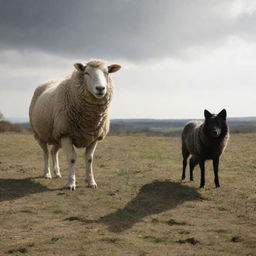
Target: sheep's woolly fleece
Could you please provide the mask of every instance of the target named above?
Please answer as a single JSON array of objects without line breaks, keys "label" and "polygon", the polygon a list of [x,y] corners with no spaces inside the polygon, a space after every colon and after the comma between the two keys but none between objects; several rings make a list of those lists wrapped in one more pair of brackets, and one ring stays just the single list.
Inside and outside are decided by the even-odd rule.
[{"label": "sheep's woolly fleece", "polygon": [[[113,90],[112,78],[108,77],[108,89],[106,95],[101,99],[97,99],[90,93],[85,85],[84,76],[81,72],[75,71],[72,74],[61,81],[49,81],[41,85],[36,89],[31,102],[29,113],[31,126],[37,140],[50,144],[60,144],[60,140],[62,137],[69,136],[76,147],[85,147],[97,140],[102,140],[106,135],[109,129],[109,124],[108,109],[112,98]],[[104,67],[104,62],[97,60],[92,60],[86,64],[89,66],[102,68]]]}]

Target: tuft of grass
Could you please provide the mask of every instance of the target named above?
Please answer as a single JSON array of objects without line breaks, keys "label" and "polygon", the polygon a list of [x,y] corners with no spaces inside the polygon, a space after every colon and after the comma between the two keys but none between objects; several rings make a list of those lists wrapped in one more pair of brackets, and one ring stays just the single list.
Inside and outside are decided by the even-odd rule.
[{"label": "tuft of grass", "polygon": [[227,211],[227,207],[223,206],[219,206],[218,209],[220,211]]},{"label": "tuft of grass", "polygon": [[64,236],[56,236],[51,238],[51,242],[56,242],[64,238]]},{"label": "tuft of grass", "polygon": [[187,223],[183,221],[184,222],[178,222],[173,219],[169,219],[171,220],[167,221],[167,224],[171,226],[174,225],[187,225]]},{"label": "tuft of grass", "polygon": [[244,241],[243,240],[240,236],[233,236],[230,240],[230,241],[235,243],[240,242]]},{"label": "tuft of grass", "polygon": [[179,234],[190,234],[190,232],[186,230],[183,230],[179,231]]},{"label": "tuft of grass", "polygon": [[219,229],[214,232],[225,234],[231,233],[230,232],[230,231],[223,229]]},{"label": "tuft of grass", "polygon": [[159,219],[155,218],[154,218],[150,221],[153,223],[159,223],[160,222]]},{"label": "tuft of grass", "polygon": [[144,239],[149,241],[153,243],[161,243],[166,242],[166,238],[162,238],[149,235],[145,236],[144,235]]},{"label": "tuft of grass", "polygon": [[28,253],[28,252],[27,248],[23,247],[20,247],[20,248],[8,250],[7,253],[11,254],[18,253],[22,253],[23,254]]},{"label": "tuft of grass", "polygon": [[198,240],[193,237],[192,238],[188,238],[183,240],[178,240],[177,242],[181,244],[188,243],[194,245],[198,244],[199,242],[200,244],[199,240]]},{"label": "tuft of grass", "polygon": [[121,239],[119,238],[110,238],[106,237],[106,238],[101,239],[101,241],[112,243],[117,243],[121,241]]},{"label": "tuft of grass", "polygon": [[58,210],[54,210],[53,213],[56,214],[60,214],[64,213],[63,210],[57,209]]},{"label": "tuft of grass", "polygon": [[20,212],[25,213],[36,214],[37,213],[37,209],[30,207],[32,208],[26,208],[21,210]]},{"label": "tuft of grass", "polygon": [[65,218],[64,221],[81,221],[81,218],[74,216],[70,216],[72,217]]}]

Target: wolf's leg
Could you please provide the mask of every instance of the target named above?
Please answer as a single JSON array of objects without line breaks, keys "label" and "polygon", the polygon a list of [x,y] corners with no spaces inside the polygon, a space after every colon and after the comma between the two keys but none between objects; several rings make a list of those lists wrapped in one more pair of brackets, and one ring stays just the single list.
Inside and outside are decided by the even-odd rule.
[{"label": "wolf's leg", "polygon": [[193,173],[194,167],[197,165],[199,161],[197,157],[196,156],[192,156],[190,159],[189,165],[190,167],[190,181],[193,181],[194,180]]},{"label": "wolf's leg", "polygon": [[215,158],[213,160],[214,178],[214,180],[216,188],[219,187],[220,187],[218,174],[219,164],[219,157]]},{"label": "wolf's leg", "polygon": [[201,172],[200,189],[201,187],[202,189],[205,185],[205,161],[204,159],[200,159],[199,162],[199,164]]},{"label": "wolf's leg", "polygon": [[182,148],[183,162],[182,178],[182,180],[184,180],[186,175],[185,172],[186,174],[187,159],[189,156],[189,152],[185,144],[182,144]]}]

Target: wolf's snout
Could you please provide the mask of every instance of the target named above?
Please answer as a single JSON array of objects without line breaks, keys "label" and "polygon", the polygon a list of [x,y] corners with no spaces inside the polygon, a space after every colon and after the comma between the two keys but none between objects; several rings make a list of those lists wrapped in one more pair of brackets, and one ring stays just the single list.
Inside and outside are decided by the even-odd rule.
[{"label": "wolf's snout", "polygon": [[219,129],[215,129],[212,131],[212,135],[215,137],[219,137],[219,136],[221,132],[221,130]]}]

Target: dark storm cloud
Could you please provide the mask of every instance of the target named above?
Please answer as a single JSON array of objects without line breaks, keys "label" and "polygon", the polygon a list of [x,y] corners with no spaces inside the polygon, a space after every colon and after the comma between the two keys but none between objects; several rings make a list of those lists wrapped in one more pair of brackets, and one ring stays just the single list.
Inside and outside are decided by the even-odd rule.
[{"label": "dark storm cloud", "polygon": [[142,0],[138,1],[132,0],[78,0],[74,1],[66,0],[0,0],[0,49],[33,49],[65,56],[84,57],[122,58],[134,61],[152,58],[160,58],[174,56],[181,56],[186,48],[197,46],[213,46],[219,43],[228,35],[241,34],[247,36],[255,32],[255,14],[248,17],[244,16],[239,20],[226,17],[220,12],[226,9],[229,1],[179,0]]}]

